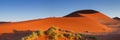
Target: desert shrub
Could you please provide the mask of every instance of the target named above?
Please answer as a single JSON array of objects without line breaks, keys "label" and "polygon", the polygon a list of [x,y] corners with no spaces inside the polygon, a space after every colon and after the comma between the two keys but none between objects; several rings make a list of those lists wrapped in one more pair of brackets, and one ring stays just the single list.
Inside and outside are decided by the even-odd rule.
[{"label": "desert shrub", "polygon": [[48,30],[43,32],[44,31],[38,30],[33,32],[28,36],[21,38],[21,40],[37,40],[37,37],[40,36],[41,36],[45,33],[47,37],[49,37],[50,40],[58,40],[59,37],[63,37],[67,38],[71,40],[87,40],[91,39],[94,40],[98,40],[98,38],[94,36],[88,36],[80,33],[76,33],[66,30],[62,30],[58,28],[54,27],[50,27]]},{"label": "desert shrub", "polygon": [[29,36],[25,39],[28,40],[32,40]]},{"label": "desert shrub", "polygon": [[43,31],[39,30],[35,31],[35,34],[36,32],[38,36],[42,36],[44,34]]},{"label": "desert shrub", "polygon": [[21,38],[21,40],[33,40],[37,37],[37,33],[35,32],[34,32],[28,36]]},{"label": "desert shrub", "polygon": [[82,36],[86,36],[84,34],[78,33],[78,35]]},{"label": "desert shrub", "polygon": [[56,31],[58,29],[54,27],[50,27],[46,32],[45,30],[45,34],[49,35]]},{"label": "desert shrub", "polygon": [[45,31],[46,36],[47,34],[48,36],[51,40],[57,40],[59,36],[62,36],[60,35],[59,35],[58,31],[59,29],[53,26],[54,27],[50,27],[47,31]]},{"label": "desert shrub", "polygon": [[25,40],[24,36],[22,39],[21,37],[21,40]]},{"label": "desert shrub", "polygon": [[24,37],[20,40],[30,40],[32,39],[28,36]]},{"label": "desert shrub", "polygon": [[37,34],[38,33],[34,32],[30,35],[33,37],[37,36]]},{"label": "desert shrub", "polygon": [[75,35],[71,33],[64,33],[63,35],[67,38],[72,39],[76,36]]},{"label": "desert shrub", "polygon": [[22,37],[21,40],[27,40],[27,37]]},{"label": "desert shrub", "polygon": [[52,40],[58,40],[59,37],[64,37],[63,34],[55,32],[51,32],[53,33],[49,35],[49,38]]},{"label": "desert shrub", "polygon": [[58,39],[58,35],[60,34],[53,32],[50,36],[49,34],[49,38],[52,40],[57,40]]},{"label": "desert shrub", "polygon": [[94,36],[89,36],[88,38],[95,40],[98,40],[98,38]]},{"label": "desert shrub", "polygon": [[72,31],[65,30],[65,32],[70,32]]},{"label": "desert shrub", "polygon": [[75,40],[82,40],[82,35],[80,33],[76,33],[75,36]]},{"label": "desert shrub", "polygon": [[63,34],[59,33],[58,36],[59,37],[64,37]]}]

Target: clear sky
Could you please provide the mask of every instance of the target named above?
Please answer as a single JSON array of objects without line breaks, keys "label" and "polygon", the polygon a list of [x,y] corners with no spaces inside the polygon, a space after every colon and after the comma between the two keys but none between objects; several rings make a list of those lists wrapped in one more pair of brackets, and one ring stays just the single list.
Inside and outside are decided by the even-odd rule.
[{"label": "clear sky", "polygon": [[19,21],[28,20],[40,18],[44,18],[52,16],[60,17],[68,14],[72,12],[77,10],[88,9],[92,9],[97,10],[111,17],[118,16],[120,17],[120,0],[0,0],[0,21]]}]

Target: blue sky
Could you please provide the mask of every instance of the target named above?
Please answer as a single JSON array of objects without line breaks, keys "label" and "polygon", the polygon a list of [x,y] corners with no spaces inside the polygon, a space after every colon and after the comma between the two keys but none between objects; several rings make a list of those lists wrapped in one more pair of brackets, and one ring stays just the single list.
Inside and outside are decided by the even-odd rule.
[{"label": "blue sky", "polygon": [[0,21],[18,21],[29,20],[33,19],[44,18],[52,16],[60,17],[68,14],[72,12],[77,10],[88,9],[92,9],[97,10],[111,17],[119,16],[120,18],[120,0],[0,0]]}]

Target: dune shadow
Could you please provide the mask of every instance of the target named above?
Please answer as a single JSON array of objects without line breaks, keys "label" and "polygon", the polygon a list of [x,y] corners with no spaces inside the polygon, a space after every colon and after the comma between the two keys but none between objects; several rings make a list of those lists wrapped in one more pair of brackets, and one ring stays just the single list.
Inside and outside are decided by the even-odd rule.
[{"label": "dune shadow", "polygon": [[4,33],[0,35],[0,40],[21,40],[22,37],[30,35],[32,32],[33,31],[27,30],[25,31],[21,31],[13,30],[13,33]]},{"label": "dune shadow", "polygon": [[97,36],[99,40],[120,40],[120,34],[111,34],[107,35],[99,35]]}]

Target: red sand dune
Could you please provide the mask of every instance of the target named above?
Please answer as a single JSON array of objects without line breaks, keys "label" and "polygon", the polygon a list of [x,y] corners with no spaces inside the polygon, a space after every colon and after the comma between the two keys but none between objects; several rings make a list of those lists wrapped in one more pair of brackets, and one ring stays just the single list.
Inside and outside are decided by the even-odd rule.
[{"label": "red sand dune", "polygon": [[104,24],[114,24],[116,21],[114,19],[110,18],[109,17],[104,15],[101,13],[96,13],[94,14],[82,14],[80,15],[85,16],[92,19],[96,20],[101,23]]},{"label": "red sand dune", "polygon": [[64,29],[73,31],[78,32],[87,32],[85,31],[92,32],[106,32],[110,30],[110,28],[109,28],[104,25],[103,25],[96,21],[88,18],[86,17],[62,17],[64,18],[60,17],[62,18],[50,18],[42,19],[27,21],[21,22],[17,22],[13,23],[0,25],[0,33],[12,32],[14,30],[39,30],[37,29],[45,30],[54,25]]},{"label": "red sand dune", "polygon": [[[47,18],[32,20],[17,22],[12,22],[8,23],[0,24],[0,35],[2,35],[2,33],[11,33],[14,31],[12,30],[22,31],[31,30],[29,31],[43,30],[44,31],[48,29],[49,27],[54,26],[59,27],[59,28],[75,32],[76,34],[76,32],[79,33],[77,32],[83,33],[87,33],[92,32],[96,33],[105,32],[109,32],[113,30],[113,28],[108,27],[108,25],[107,26],[103,24],[113,24],[116,23],[116,20],[113,19],[97,11],[93,10],[80,10],[82,11],[77,11],[67,15],[63,17],[55,17]],[[45,35],[41,37],[40,36],[39,40],[50,40],[48,39],[47,39]],[[66,38],[65,38],[61,38],[58,40],[64,40],[62,39],[67,40]]]},{"label": "red sand dune", "polygon": [[115,21],[114,20],[106,16],[101,13],[96,12],[98,11],[90,10],[86,10],[88,11],[83,10],[81,11],[75,12],[63,17],[55,18],[51,18],[39,19],[26,21],[18,22],[9,23],[5,24],[1,24],[0,27],[0,33],[8,33],[13,31],[14,30],[39,30],[37,29],[45,30],[54,25],[55,26],[57,26],[63,29],[70,30],[76,32],[108,32],[112,29],[110,28],[109,28],[106,26],[100,23],[109,23],[110,22],[111,24],[111,21]]},{"label": "red sand dune", "polygon": [[103,24],[113,24],[117,22],[113,19],[97,11],[93,10],[79,10],[81,11],[77,11],[63,17],[81,17],[82,16],[87,17],[91,19],[95,20]]}]

